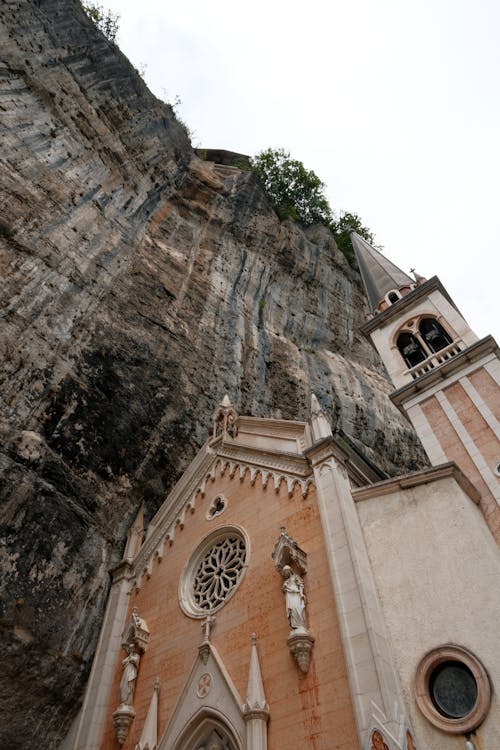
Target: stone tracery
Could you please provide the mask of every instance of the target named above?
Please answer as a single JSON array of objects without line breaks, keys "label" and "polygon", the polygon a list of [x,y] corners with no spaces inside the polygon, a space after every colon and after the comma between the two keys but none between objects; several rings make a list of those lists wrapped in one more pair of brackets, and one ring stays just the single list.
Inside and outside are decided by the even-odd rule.
[{"label": "stone tracery", "polygon": [[198,566],[193,583],[194,599],[199,607],[206,610],[211,610],[220,605],[232,589],[238,582],[243,568],[245,556],[245,546],[243,540],[235,536],[229,536],[216,542],[204,556]]}]

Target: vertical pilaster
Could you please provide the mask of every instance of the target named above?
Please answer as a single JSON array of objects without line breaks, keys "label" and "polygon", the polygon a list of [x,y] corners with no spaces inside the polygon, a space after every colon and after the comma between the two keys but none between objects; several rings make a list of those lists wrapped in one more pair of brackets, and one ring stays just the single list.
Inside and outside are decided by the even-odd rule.
[{"label": "vertical pilaster", "polygon": [[318,501],[334,596],[336,603],[352,698],[361,748],[368,748],[372,728],[382,728],[393,749],[403,749],[407,722],[406,710],[398,680],[393,666],[391,650],[379,600],[356,508],[351,494],[349,480],[345,469],[335,458],[331,449],[331,442],[325,442],[308,452],[314,471]]},{"label": "vertical pilaster", "polygon": [[129,594],[130,583],[128,575],[131,566],[127,563],[122,563],[114,572],[114,580],[110,593],[99,640],[81,711],[79,723],[73,750],[98,750],[100,744],[110,698],[110,692],[117,660],[121,646],[121,638],[125,624],[129,600]]}]

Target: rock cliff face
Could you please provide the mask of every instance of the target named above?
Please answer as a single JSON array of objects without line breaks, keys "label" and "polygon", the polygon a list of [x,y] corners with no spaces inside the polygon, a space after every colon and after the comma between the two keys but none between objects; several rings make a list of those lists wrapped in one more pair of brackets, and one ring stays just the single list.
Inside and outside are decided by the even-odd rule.
[{"label": "rock cliff face", "polygon": [[57,747],[79,705],[94,650],[108,587],[108,570],[119,560],[126,531],[142,500],[150,517],[207,436],[211,413],[226,391],[243,414],[306,419],[310,392],[314,391],[333,420],[388,473],[400,473],[423,464],[423,453],[411,429],[386,398],[390,389],[377,356],[356,331],[364,318],[364,300],[357,273],[349,267],[326,229],[279,221],[254,175],[198,160],[170,108],[153,97],[123,55],[94,28],[75,0],[40,0],[36,2],[4,2],[1,8],[0,110],[2,123],[0,225],[1,311],[1,436],[0,469],[1,567],[0,746],[21,749]]}]

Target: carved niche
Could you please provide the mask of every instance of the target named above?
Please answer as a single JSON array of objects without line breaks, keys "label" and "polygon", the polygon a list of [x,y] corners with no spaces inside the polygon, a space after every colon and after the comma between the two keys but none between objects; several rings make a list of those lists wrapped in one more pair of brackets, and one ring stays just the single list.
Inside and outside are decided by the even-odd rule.
[{"label": "carved niche", "polygon": [[307,573],[307,555],[298,545],[296,541],[291,538],[286,532],[285,527],[281,527],[280,536],[275,546],[272,556],[277,570],[281,573],[285,565],[296,566],[301,574],[304,575]]},{"label": "carved niche", "polygon": [[126,654],[122,662],[122,674],[120,682],[120,703],[112,716],[118,743],[122,745],[126,740],[130,726],[135,716],[133,705],[133,698],[141,657],[146,651],[149,639],[149,631],[146,621],[139,616],[137,608],[134,608],[130,619],[124,631],[122,638],[122,646]]},{"label": "carved niche", "polygon": [[307,555],[287,533],[282,526],[280,536],[272,554],[276,568],[283,578],[282,590],[285,596],[285,609],[290,628],[287,644],[301,671],[307,674],[309,667],[312,648],[315,640],[308,627],[306,607],[307,602],[304,587],[303,575],[307,574]]}]

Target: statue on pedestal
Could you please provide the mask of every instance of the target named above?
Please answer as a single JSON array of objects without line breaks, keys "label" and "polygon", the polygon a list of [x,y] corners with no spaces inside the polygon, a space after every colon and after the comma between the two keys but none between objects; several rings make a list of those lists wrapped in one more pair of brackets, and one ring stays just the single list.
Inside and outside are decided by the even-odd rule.
[{"label": "statue on pedestal", "polygon": [[285,565],[282,570],[282,574],[285,579],[283,584],[282,589],[285,594],[287,616],[291,629],[294,630],[298,628],[307,629],[306,613],[305,609],[306,605],[306,598],[304,592],[304,584],[301,576],[293,572],[289,565]]},{"label": "statue on pedestal", "polygon": [[117,741],[121,746],[126,740],[130,726],[135,716],[133,704],[134,693],[141,657],[146,651],[149,639],[149,630],[145,621],[139,615],[137,610],[134,606],[131,617],[122,636],[122,646],[126,653],[126,658],[121,661],[123,670],[119,688],[120,704],[112,715]]},{"label": "statue on pedestal", "polygon": [[133,697],[140,659],[140,655],[135,651],[135,645],[132,643],[126,645],[127,657],[122,661],[123,671],[120,683],[120,700],[122,704],[129,705],[133,705]]},{"label": "statue on pedestal", "polygon": [[[272,556],[277,570],[283,577],[282,591],[285,595],[286,616],[291,629],[287,639],[289,649],[299,668],[303,673],[307,673],[309,669],[311,654],[315,639],[308,628],[306,612],[306,600],[303,577],[307,572],[307,555],[298,545],[296,541],[286,533],[286,529],[282,527],[280,531],[280,536],[275,546]],[[292,565],[301,573],[294,572]]]}]

